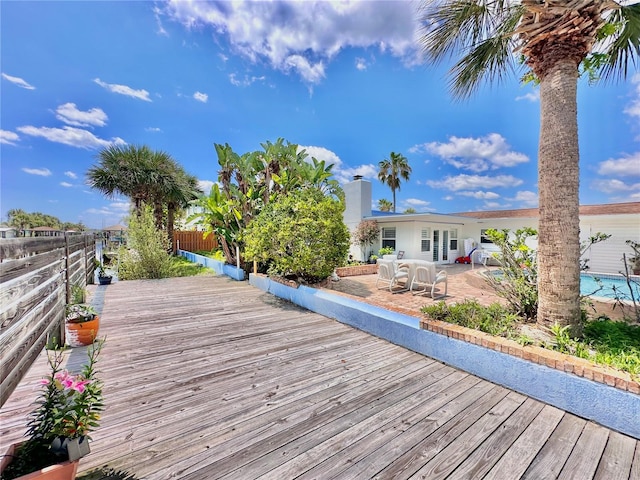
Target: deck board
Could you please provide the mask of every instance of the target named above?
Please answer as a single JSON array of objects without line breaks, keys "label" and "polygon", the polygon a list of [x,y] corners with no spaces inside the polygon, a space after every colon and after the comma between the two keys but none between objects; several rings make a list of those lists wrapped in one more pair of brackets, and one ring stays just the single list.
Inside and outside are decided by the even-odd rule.
[{"label": "deck board", "polygon": [[[314,314],[239,282],[213,276],[147,281],[117,282],[107,287],[94,287],[96,298],[103,298],[101,334],[108,337],[98,367],[105,382],[105,409],[100,428],[93,435],[92,452],[80,462],[80,474],[99,468],[113,468],[143,479],[202,479],[413,478],[531,478],[637,478],[640,471],[640,451],[638,441],[324,317]],[[41,356],[0,412],[0,447],[20,439],[40,379],[46,371],[45,357]],[[77,368],[84,358],[83,348],[68,353],[67,365]]]}]

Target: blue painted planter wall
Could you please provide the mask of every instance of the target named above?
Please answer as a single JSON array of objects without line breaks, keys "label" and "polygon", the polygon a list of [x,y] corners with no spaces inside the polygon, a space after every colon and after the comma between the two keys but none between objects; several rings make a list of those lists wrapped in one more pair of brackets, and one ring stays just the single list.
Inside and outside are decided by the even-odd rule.
[{"label": "blue painted planter wall", "polygon": [[584,418],[590,419],[605,426],[640,439],[640,396],[535,363],[419,328],[419,319],[387,310],[324,291],[302,286],[296,289],[270,280],[266,277],[250,274],[249,279],[251,285],[312,311],[334,319],[404,347],[537,399]]},{"label": "blue painted planter wall", "polygon": [[236,267],[214,259],[205,256],[182,250],[178,250],[178,254],[186,258],[191,262],[201,264],[213,270],[220,275],[226,275],[237,281],[243,281],[246,277],[245,271]]}]

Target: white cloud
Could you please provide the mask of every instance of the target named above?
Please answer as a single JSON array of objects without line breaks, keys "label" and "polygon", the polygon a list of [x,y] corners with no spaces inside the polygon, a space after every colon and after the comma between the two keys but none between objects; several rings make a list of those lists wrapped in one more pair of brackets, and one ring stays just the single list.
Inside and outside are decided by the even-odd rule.
[{"label": "white cloud", "polygon": [[458,193],[459,195],[471,197],[476,199],[480,199],[489,200],[500,198],[500,195],[494,192],[480,191],[463,191]]},{"label": "white cloud", "polygon": [[137,90],[133,89],[129,86],[116,84],[109,84],[100,80],[101,79],[97,78],[93,80],[97,84],[111,92],[139,99],[150,102],[152,101],[149,97],[149,92],[143,89]]},{"label": "white cloud", "polygon": [[91,149],[103,148],[113,144],[120,145],[127,144],[121,138],[115,137],[110,140],[105,140],[95,136],[92,132],[77,128],[66,126],[62,128],[36,127],[34,126],[23,126],[16,129],[27,135],[44,138],[52,142],[64,144],[78,148]]},{"label": "white cloud", "polygon": [[113,202],[109,204],[109,208],[113,210],[115,210],[119,212],[128,213],[132,204],[128,201],[116,201],[118,202]]},{"label": "white cloud", "polygon": [[298,152],[304,149],[309,156],[308,161],[313,157],[320,161],[324,161],[327,165],[332,164],[334,165],[332,170],[333,176],[338,182],[342,184],[347,183],[353,180],[353,176],[360,175],[364,178],[377,179],[377,167],[371,164],[366,164],[354,167],[349,167],[345,166],[339,156],[333,152],[323,147],[313,146],[305,146],[299,145]]},{"label": "white cloud", "polygon": [[241,86],[245,87],[250,85],[257,81],[263,81],[267,78],[264,76],[251,76],[245,75],[243,79],[238,79],[235,73],[231,73],[229,76],[230,83],[236,86]]},{"label": "white cloud", "polygon": [[484,189],[489,189],[499,187],[512,187],[520,185],[524,182],[516,177],[508,175],[501,175],[493,177],[489,176],[471,175],[462,174],[455,176],[447,176],[444,180],[434,181],[430,180],[426,182],[430,187],[454,191]]},{"label": "white cloud", "polygon": [[33,175],[44,176],[48,176],[52,175],[52,173],[49,169],[45,168],[40,169],[26,168],[22,168],[22,171],[29,174]]},{"label": "white cloud", "polygon": [[154,7],[153,9],[154,17],[156,21],[157,28],[156,32],[159,36],[160,35],[168,37],[168,32],[164,29],[161,18],[160,16],[162,12],[161,11],[158,7]]},{"label": "white cloud", "polygon": [[367,69],[367,64],[365,59],[360,57],[357,57],[355,63],[356,69],[362,71]]},{"label": "white cloud", "polygon": [[635,93],[636,97],[632,99],[629,105],[623,109],[624,113],[630,116],[635,117],[640,117],[640,73],[638,73],[633,76],[631,80],[635,87]]},{"label": "white cloud", "polygon": [[67,188],[74,186],[70,183],[66,182],[60,182],[60,185]]},{"label": "white cloud", "polygon": [[540,99],[540,94],[539,89],[536,89],[535,91],[527,93],[521,96],[518,96],[514,99],[517,101],[526,100],[532,102],[538,102]]},{"label": "white cloud", "polygon": [[16,143],[14,143],[20,140],[19,136],[14,132],[9,131],[0,129],[0,143],[5,144],[12,145],[16,145]]},{"label": "white cloud", "polygon": [[630,184],[617,179],[600,179],[592,182],[592,186],[597,190],[605,193],[612,194],[622,193],[629,192],[640,192],[640,183]]},{"label": "white cloud", "polygon": [[67,171],[63,173],[65,174],[64,175],[68,177],[73,179],[77,179],[78,178],[77,174],[71,171]]},{"label": "white cloud", "polygon": [[30,90],[34,90],[36,88],[35,87],[31,85],[23,79],[18,77],[11,76],[4,73],[1,73],[2,77],[12,83],[22,88]]},{"label": "white cloud", "polygon": [[93,108],[87,111],[82,111],[78,109],[74,103],[67,103],[59,106],[56,110],[56,118],[69,125],[85,127],[88,126],[105,126],[108,118],[105,112],[99,108]]},{"label": "white cloud", "polygon": [[410,207],[414,209],[418,212],[426,212],[435,211],[435,209],[429,206],[431,202],[419,199],[413,198],[409,198],[401,202],[404,208]]},{"label": "white cloud", "polygon": [[426,152],[437,156],[447,163],[459,169],[469,170],[475,172],[481,172],[491,169],[496,169],[504,167],[511,167],[530,161],[526,155],[511,150],[504,137],[496,133],[492,133],[482,138],[462,138],[451,136],[448,143],[432,142],[414,146],[410,149],[410,153]]},{"label": "white cloud", "polygon": [[160,128],[156,127],[148,127],[144,129],[146,130],[144,131],[156,133],[157,132],[162,132],[162,130]]},{"label": "white cloud", "polygon": [[198,180],[197,184],[199,189],[205,193],[206,196],[210,193],[211,189],[216,182],[215,182],[208,180]]},{"label": "white cloud", "polygon": [[208,99],[208,95],[207,94],[197,91],[193,94],[193,98],[198,101],[203,103],[207,103]]},{"label": "white cloud", "polygon": [[519,202],[523,205],[529,207],[534,207],[538,206],[538,194],[534,192],[530,191],[517,191],[515,198],[509,200]]},{"label": "white cloud", "polygon": [[341,51],[353,47],[373,47],[400,58],[407,64],[415,64],[417,56],[416,40],[420,28],[415,13],[415,5],[411,2],[305,2],[289,1],[267,2],[185,2],[178,0],[170,0],[165,8],[165,14],[189,28],[209,27],[219,35],[225,35],[233,51],[255,63],[267,63],[274,69],[286,72],[293,71],[309,84],[317,84],[324,78],[326,65]]},{"label": "white cloud", "polygon": [[640,152],[637,152],[630,156],[618,159],[610,159],[599,163],[598,174],[608,176],[640,176]]}]

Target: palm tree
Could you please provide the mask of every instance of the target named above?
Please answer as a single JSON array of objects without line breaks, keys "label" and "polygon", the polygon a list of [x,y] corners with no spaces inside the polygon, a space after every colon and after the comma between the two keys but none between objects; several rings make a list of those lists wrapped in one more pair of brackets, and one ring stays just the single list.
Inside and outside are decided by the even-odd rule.
[{"label": "palm tree", "polygon": [[518,55],[522,55],[525,63],[540,86],[540,107],[541,117],[538,158],[539,212],[538,276],[539,297],[538,322],[545,325],[555,324],[572,325],[577,332],[580,326],[579,281],[579,158],[577,128],[577,81],[581,67],[594,77],[598,71],[605,78],[617,75],[624,77],[640,52],[640,4],[622,6],[613,1],[576,0],[569,1],[550,0],[447,0],[437,2],[425,1],[421,13],[424,29],[421,40],[427,59],[435,63],[455,54],[462,57],[450,71],[453,95],[465,98],[475,91],[483,80],[500,80],[505,72],[518,68]]},{"label": "palm tree", "polygon": [[412,170],[408,163],[407,159],[401,154],[390,152],[389,159],[385,159],[379,162],[379,168],[378,179],[389,186],[392,190],[393,202],[393,212],[396,213],[396,190],[400,190],[401,179],[408,181]]},{"label": "palm tree", "polygon": [[386,199],[380,199],[377,204],[378,210],[385,212],[389,212],[392,210],[393,206],[392,202]]}]

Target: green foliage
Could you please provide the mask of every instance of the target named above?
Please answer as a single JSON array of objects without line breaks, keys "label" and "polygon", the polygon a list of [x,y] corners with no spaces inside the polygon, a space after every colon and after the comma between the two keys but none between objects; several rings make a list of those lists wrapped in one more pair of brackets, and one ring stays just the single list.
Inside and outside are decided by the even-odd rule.
[{"label": "green foliage", "polygon": [[500,230],[488,229],[486,235],[500,248],[500,254],[497,258],[501,266],[502,276],[488,275],[487,279],[494,288],[499,296],[506,299],[513,312],[530,320],[535,320],[537,312],[538,302],[536,251],[526,244],[526,240],[531,237],[537,236],[537,230],[530,228],[523,228],[515,231],[511,236],[508,229]]},{"label": "green foliage", "polygon": [[120,262],[118,275],[121,280],[166,278],[172,275],[172,261],[169,252],[170,244],[166,233],[156,229],[151,208],[147,206],[141,210],[139,215],[130,215],[126,246],[120,247],[119,254]]},{"label": "green foliage", "polygon": [[374,220],[362,220],[351,234],[351,240],[354,245],[359,245],[363,249],[364,259],[368,258],[366,247],[372,245],[378,239],[380,230],[378,223]]},{"label": "green foliage", "polygon": [[75,283],[71,285],[71,299],[70,304],[77,304],[84,303],[86,299],[86,289],[79,283]]},{"label": "green foliage", "polygon": [[382,247],[378,252],[378,254],[380,257],[384,255],[389,255],[393,254],[394,250],[392,247]]},{"label": "green foliage", "polygon": [[[310,162],[307,153],[296,145],[279,138],[275,143],[268,141],[260,145],[264,150],[237,155],[229,145],[214,144],[220,167],[218,179],[220,183],[214,185],[209,196],[201,198],[194,203],[202,210],[190,218],[205,226],[206,231],[215,235],[223,250],[227,263],[235,264],[238,259],[243,264],[245,255],[244,230],[251,221],[258,216],[264,207],[282,195],[299,190],[314,188],[331,197],[343,201],[343,193],[338,183],[332,176],[333,163],[329,165],[312,157]],[[236,251],[239,251],[240,259],[236,258]]]},{"label": "green foliage", "polygon": [[56,217],[38,212],[28,213],[21,209],[11,209],[7,211],[8,225],[18,230],[22,230],[40,227],[50,227],[54,229],[68,231],[68,230],[81,231],[86,230],[86,226],[81,222],[77,223],[67,222],[63,222]]},{"label": "green foliage", "polygon": [[390,200],[386,199],[379,199],[377,205],[378,210],[385,212],[389,212],[393,209],[393,204]]},{"label": "green foliage", "polygon": [[247,258],[268,264],[270,274],[285,276],[294,276],[308,283],[315,283],[329,277],[335,268],[343,264],[348,251],[349,241],[349,233],[342,220],[343,203],[324,194],[318,189],[310,188],[291,192],[287,195],[282,195],[267,205],[257,217],[248,225],[245,236]]},{"label": "green foliage", "polygon": [[434,305],[422,307],[421,311],[433,319],[455,324],[474,329],[497,336],[510,336],[514,333],[518,320],[518,316],[506,310],[504,306],[496,302],[487,307],[481,305],[475,300],[467,299],[460,303],[449,305],[442,301]]},{"label": "green foliage", "polygon": [[384,159],[378,163],[378,168],[379,166],[378,178],[382,183],[387,185],[392,191],[393,203],[393,212],[396,212],[396,190],[400,190],[402,180],[408,181],[412,170],[406,157],[399,153],[391,152],[388,159]]},{"label": "green foliage", "polygon": [[179,277],[194,276],[208,273],[210,270],[203,266],[198,264],[193,263],[189,261],[183,257],[176,256],[171,258],[172,267],[171,272],[171,277]]},{"label": "green foliage", "polygon": [[589,251],[592,246],[596,244],[606,240],[611,237],[611,235],[598,232],[594,235],[589,237],[586,241],[582,241],[580,245],[580,270],[584,271],[589,269],[588,263],[588,259],[583,258],[585,254]]}]

